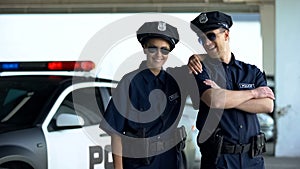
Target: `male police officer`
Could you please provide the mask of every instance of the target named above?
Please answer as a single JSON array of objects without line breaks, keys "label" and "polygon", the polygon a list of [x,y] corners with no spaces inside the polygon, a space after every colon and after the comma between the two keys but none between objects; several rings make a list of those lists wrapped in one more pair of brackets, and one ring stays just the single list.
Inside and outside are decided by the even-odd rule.
[{"label": "male police officer", "polygon": [[[229,43],[230,37],[229,29],[232,25],[232,20],[230,16],[218,11],[200,13],[191,23],[191,29],[199,36],[199,41],[203,46],[207,53],[202,62],[203,71],[195,74],[201,98],[199,111],[196,125],[199,130],[198,141],[202,155],[201,164],[201,169],[225,168],[228,169],[260,169],[264,168],[264,161],[261,154],[264,150],[264,135],[260,132],[260,128],[257,117],[255,113],[259,113],[272,112],[274,95],[270,88],[266,86],[267,84],[264,74],[255,66],[236,60],[234,54],[231,52]],[[196,63],[193,59],[190,64],[198,65],[198,59],[196,56]]]},{"label": "male police officer", "polygon": [[180,168],[182,159],[181,158],[182,143],[185,138],[185,132],[184,128],[177,128],[182,109],[182,103],[180,89],[175,79],[162,68],[168,57],[168,55],[175,47],[179,40],[179,36],[176,28],[162,21],[156,22],[146,22],[137,30],[137,38],[140,43],[147,58],[141,65],[139,69],[127,74],[122,78],[113,94],[112,98],[104,115],[105,120],[102,121],[100,126],[109,133],[112,137],[113,160],[115,169],[168,169],[166,168],[175,169]]}]

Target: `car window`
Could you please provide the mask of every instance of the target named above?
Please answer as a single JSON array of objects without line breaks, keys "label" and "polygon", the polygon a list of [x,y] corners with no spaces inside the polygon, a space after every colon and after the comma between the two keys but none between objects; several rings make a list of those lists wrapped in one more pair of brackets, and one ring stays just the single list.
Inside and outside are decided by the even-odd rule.
[{"label": "car window", "polygon": [[1,112],[1,122],[3,123],[9,120],[17,112],[21,109],[24,104],[30,99],[33,94],[33,92],[29,92],[25,90],[10,88],[12,89],[9,89],[1,90],[0,94],[1,102],[1,108],[0,106]]},{"label": "car window", "polygon": [[[89,88],[79,89],[75,90],[67,95],[67,96],[63,101],[53,118],[54,122],[61,114],[71,114],[79,116],[84,120],[84,126],[99,125],[102,116],[101,115],[103,111],[103,102],[101,97],[100,88],[96,87],[97,88],[91,87]],[[49,130],[52,130],[56,128],[52,126],[50,126]],[[54,125],[52,122],[50,125]]]},{"label": "car window", "polygon": [[0,80],[0,131],[6,131],[12,129],[14,130],[33,126],[37,123],[38,119],[43,111],[43,108],[48,104],[51,97],[55,92],[54,92],[57,88],[57,83],[53,82],[47,77],[43,78],[37,77],[36,78],[30,77],[23,77],[1,77]]}]

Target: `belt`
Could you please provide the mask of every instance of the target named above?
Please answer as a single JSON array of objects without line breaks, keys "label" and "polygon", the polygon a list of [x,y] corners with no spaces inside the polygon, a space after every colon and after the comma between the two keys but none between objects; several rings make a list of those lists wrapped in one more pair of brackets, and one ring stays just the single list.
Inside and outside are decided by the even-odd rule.
[{"label": "belt", "polygon": [[248,144],[235,144],[223,143],[222,148],[222,154],[240,154],[246,152],[247,152],[251,149],[251,145],[250,143]]},{"label": "belt", "polygon": [[181,128],[177,128],[175,132],[173,133],[174,135],[167,139],[159,139],[155,141],[151,141],[149,144],[149,151],[154,152],[159,152],[163,151],[167,148],[173,147],[173,146],[177,145],[179,140],[181,141],[185,141],[187,134],[186,136],[186,132],[184,126],[179,127]]}]

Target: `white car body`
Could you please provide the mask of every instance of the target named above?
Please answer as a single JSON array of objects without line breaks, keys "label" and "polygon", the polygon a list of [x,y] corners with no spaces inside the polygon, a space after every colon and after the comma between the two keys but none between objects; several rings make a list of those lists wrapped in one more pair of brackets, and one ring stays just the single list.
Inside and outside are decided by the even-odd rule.
[{"label": "white car body", "polygon": [[[0,133],[0,137],[6,139],[0,139],[0,168],[21,169],[61,169],[59,168],[68,169],[113,169],[110,142],[110,136],[100,129],[98,122],[90,126],[85,119],[92,118],[97,115],[95,122],[102,117],[90,111],[88,106],[83,106],[75,103],[71,103],[72,106],[68,108],[65,103],[68,96],[74,95],[74,92],[85,90],[98,91],[103,98],[99,98],[92,96],[85,101],[90,102],[91,99],[100,100],[105,108],[108,103],[109,97],[109,89],[115,87],[116,83],[100,79],[96,80],[92,77],[88,77],[86,72],[80,77],[82,81],[72,80],[76,76],[69,72],[65,73],[59,72],[40,72],[2,72],[0,75],[1,81],[10,81],[5,78],[23,79],[39,77],[62,78],[61,85],[57,97],[54,97],[55,100],[50,101],[48,111],[42,111],[43,116],[42,120],[32,127],[21,128],[14,130],[5,131],[5,127],[1,128],[4,130]],[[21,100],[14,109],[10,110],[9,114],[0,119],[1,125],[5,126],[7,122],[19,113],[17,112],[29,103],[31,96]],[[95,114],[91,117],[87,114]],[[49,98],[53,97],[50,92]],[[68,84],[63,84],[68,80]],[[32,95],[36,95],[33,90]],[[53,129],[54,125],[58,129]]]},{"label": "white car body", "polygon": [[[0,84],[8,82],[12,79],[17,81],[10,81],[16,86],[25,86],[26,79],[43,78],[38,80],[38,82],[47,84],[43,80],[52,78],[57,80],[57,88],[51,93],[44,97],[47,101],[41,110],[41,117],[37,118],[33,126],[23,128],[23,127],[6,131],[5,127],[10,120],[17,116],[19,111],[31,101],[37,92],[29,90],[27,96],[16,102],[18,108],[11,109],[2,117],[0,111],[0,125],[4,126],[0,132],[0,168],[21,169],[113,169],[113,164],[110,142],[110,136],[99,128],[98,118],[102,118],[93,111],[94,110],[80,101],[90,104],[95,101],[100,101],[104,111],[111,97],[110,93],[110,89],[115,88],[118,83],[109,80],[91,77],[87,72],[76,73],[72,72],[40,71],[24,71],[2,72],[0,67]],[[184,125],[186,129],[187,133],[186,145],[183,152],[185,163],[184,169],[192,169],[198,151],[195,142],[197,134],[194,125],[194,119],[191,119],[187,114],[192,113],[196,113],[196,109],[191,112],[190,105],[187,104],[180,122],[179,126]],[[100,97],[90,94],[88,96],[78,100],[74,99],[76,94],[89,89],[92,89],[100,93]],[[36,103],[31,106],[35,106],[42,103]],[[6,86],[8,91],[11,87]],[[73,101],[69,100],[72,95]],[[77,77],[81,79],[78,82]],[[28,112],[30,116],[32,112]]]}]

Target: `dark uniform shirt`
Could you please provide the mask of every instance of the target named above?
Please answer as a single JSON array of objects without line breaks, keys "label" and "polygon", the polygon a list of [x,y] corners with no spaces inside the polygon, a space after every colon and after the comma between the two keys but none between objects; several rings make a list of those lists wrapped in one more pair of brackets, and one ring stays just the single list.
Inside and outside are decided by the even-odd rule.
[{"label": "dark uniform shirt", "polygon": [[[209,136],[218,125],[221,130],[225,141],[234,144],[245,144],[249,143],[251,138],[259,133],[260,129],[259,123],[257,117],[255,113],[251,113],[245,112],[241,110],[235,109],[227,109],[223,110],[217,109],[211,109],[201,100],[196,125],[203,137]],[[259,70],[256,66],[252,65],[236,60],[233,54],[231,60],[229,64],[222,63],[216,60],[211,58],[207,58],[203,64],[203,72],[195,76],[198,84],[200,95],[205,91],[211,87],[204,84],[203,81],[206,79],[210,79],[214,81],[222,88],[230,90],[248,90],[267,85],[265,78],[264,73]],[[238,162],[236,167],[231,168],[245,168]],[[205,123],[218,123],[214,125],[209,125]],[[237,156],[235,154],[237,160],[239,161]],[[204,133],[208,133],[205,135]]]},{"label": "dark uniform shirt", "polygon": [[[117,88],[113,95],[113,96],[104,115],[106,124],[102,123],[100,126],[109,133],[120,133],[127,136],[140,138],[159,137],[160,134],[165,133],[169,134],[171,136],[175,131],[171,129],[176,129],[181,115],[182,106],[180,89],[177,83],[173,77],[162,69],[156,77],[149,69],[145,69],[144,64],[137,70],[125,75],[119,83]],[[175,145],[172,149],[147,159],[151,162],[145,165],[144,158],[139,159],[130,157],[123,157],[123,165],[125,169],[133,169],[137,168],[142,169],[163,169],[170,168],[174,169],[178,168],[180,158],[180,154],[177,150]],[[122,142],[123,146],[123,150],[133,149],[137,150],[139,148],[132,142],[129,144]],[[156,89],[162,90],[165,96],[166,106],[164,106],[164,96],[155,94],[151,95],[150,93]],[[153,100],[153,105],[150,104],[151,96]],[[123,151],[123,155],[127,155]]]}]

